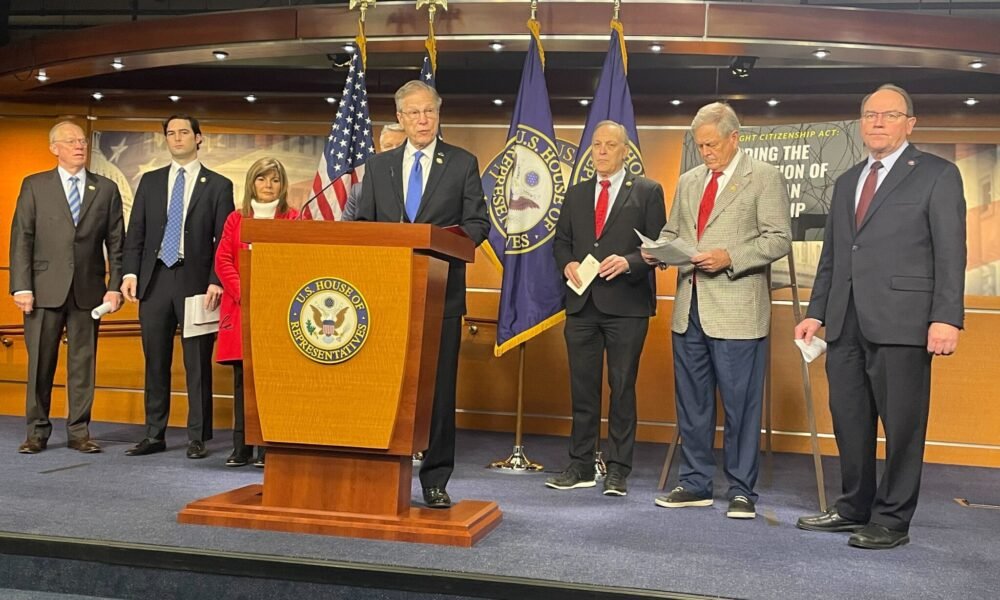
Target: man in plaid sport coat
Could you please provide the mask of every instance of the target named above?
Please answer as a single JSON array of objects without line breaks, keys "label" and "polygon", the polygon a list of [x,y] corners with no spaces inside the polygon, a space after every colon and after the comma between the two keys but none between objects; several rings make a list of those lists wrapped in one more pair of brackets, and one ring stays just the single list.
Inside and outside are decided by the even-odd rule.
[{"label": "man in plaid sport coat", "polygon": [[660,236],[661,241],[681,237],[698,249],[690,264],[679,267],[672,326],[677,418],[682,444],[678,486],[668,495],[655,498],[658,505],[670,508],[713,505],[714,444],[716,415],[716,387],[720,392],[725,413],[723,469],[729,482],[727,516],[731,518],[754,518],[757,495],[754,490],[758,472],[761,411],[766,349],[765,338],[769,333],[770,305],[767,272],[770,263],[788,254],[791,244],[789,203],[783,179],[776,168],[739,151],[739,121],[730,105],[714,102],[700,109],[692,123],[691,130],[704,164],[687,171],[679,179],[669,219]]}]

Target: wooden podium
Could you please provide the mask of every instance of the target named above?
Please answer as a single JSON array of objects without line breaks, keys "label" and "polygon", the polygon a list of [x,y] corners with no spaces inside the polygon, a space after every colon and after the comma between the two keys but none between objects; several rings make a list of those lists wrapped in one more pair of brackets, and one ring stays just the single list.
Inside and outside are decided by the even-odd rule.
[{"label": "wooden podium", "polygon": [[180,523],[236,527],[464,546],[472,546],[499,524],[503,516],[495,502],[464,500],[445,510],[411,507],[412,454],[427,447],[448,264],[447,259],[472,262],[476,248],[468,238],[430,225],[254,220],[242,222],[242,238],[253,246],[241,252],[244,382],[247,444],[268,446],[263,485],[252,485],[192,502],[177,515]]}]

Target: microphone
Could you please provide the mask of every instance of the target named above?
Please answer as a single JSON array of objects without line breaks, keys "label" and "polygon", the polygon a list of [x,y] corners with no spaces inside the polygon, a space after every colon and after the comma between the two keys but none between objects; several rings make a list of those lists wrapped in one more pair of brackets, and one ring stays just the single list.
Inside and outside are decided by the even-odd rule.
[{"label": "microphone", "polygon": [[309,205],[317,200],[321,196],[325,193],[324,192],[332,186],[336,180],[332,180],[318,192],[303,204],[299,212],[299,214],[296,220],[306,220],[303,218],[306,213],[306,210]]}]

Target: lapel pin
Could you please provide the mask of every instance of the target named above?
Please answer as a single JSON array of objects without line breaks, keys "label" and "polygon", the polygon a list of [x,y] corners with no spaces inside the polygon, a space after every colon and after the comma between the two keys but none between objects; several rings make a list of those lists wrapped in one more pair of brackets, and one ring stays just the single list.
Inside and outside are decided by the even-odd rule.
[{"label": "lapel pin", "polygon": [[96,187],[92,185],[88,185],[88,189],[92,191],[96,190]]},{"label": "lapel pin", "polygon": [[204,176],[200,178],[200,182],[203,183],[204,183],[208,180]]},{"label": "lapel pin", "polygon": [[436,158],[436,163],[439,164],[443,164],[443,159],[439,156],[440,157]]},{"label": "lapel pin", "polygon": [[916,161],[912,160],[910,160],[907,162],[908,166],[914,166],[916,165]]},{"label": "lapel pin", "polygon": [[625,184],[626,187],[631,187],[632,185],[632,181],[630,180],[628,181],[626,181]]}]

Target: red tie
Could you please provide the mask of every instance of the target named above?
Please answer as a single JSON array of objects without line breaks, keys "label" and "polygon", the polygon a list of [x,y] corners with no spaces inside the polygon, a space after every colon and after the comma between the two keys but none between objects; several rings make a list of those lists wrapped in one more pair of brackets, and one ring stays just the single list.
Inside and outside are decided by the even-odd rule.
[{"label": "red tie", "polygon": [[713,172],[712,177],[705,189],[701,201],[698,215],[697,230],[697,238],[700,240],[707,224],[707,222],[713,210],[718,188],[718,180],[724,172]]},{"label": "red tie", "polygon": [[607,216],[609,200],[609,194],[610,180],[603,180],[599,182],[602,189],[599,194],[595,210],[595,238],[599,238],[603,231]]},{"label": "red tie", "polygon": [[871,166],[869,173],[863,185],[856,211],[855,219],[856,221],[856,230],[860,227],[868,210],[876,191],[877,186],[878,172],[882,166],[881,161],[874,161]]}]

